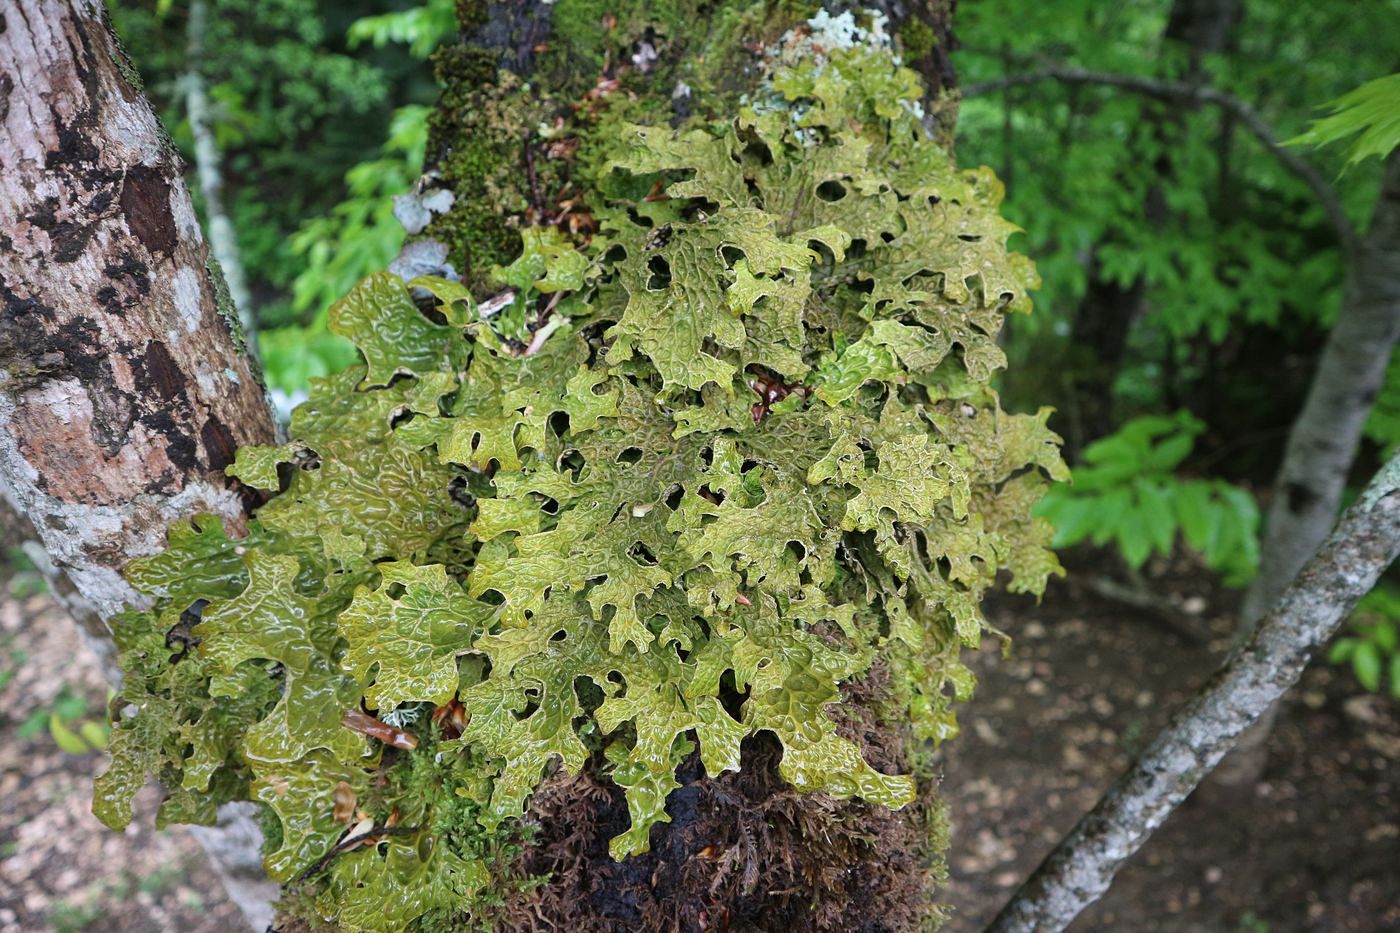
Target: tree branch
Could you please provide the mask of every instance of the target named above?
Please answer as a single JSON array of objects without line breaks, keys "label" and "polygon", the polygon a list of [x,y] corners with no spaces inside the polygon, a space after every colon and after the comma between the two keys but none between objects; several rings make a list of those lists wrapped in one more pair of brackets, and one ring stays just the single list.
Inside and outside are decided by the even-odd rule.
[{"label": "tree branch", "polygon": [[1177,712],[1149,749],[1119,778],[1090,813],[1065,837],[989,926],[989,933],[1061,930],[1106,891],[1118,869],[1168,817],[1230,749],[1237,737],[1297,681],[1313,651],[1331,637],[1359,600],[1400,553],[1400,456],[1398,452],[1381,470],[1252,635],[1197,696]]},{"label": "tree branch", "polygon": [[983,95],[1015,86],[1051,81],[1067,84],[1094,85],[1112,87],[1159,99],[1182,99],[1221,107],[1235,116],[1284,167],[1306,184],[1320,203],[1344,250],[1350,252],[1356,244],[1357,231],[1346,215],[1336,191],[1321,173],[1295,151],[1279,142],[1270,126],[1259,113],[1242,100],[1213,87],[1132,75],[1088,71],[1064,66],[1050,66],[1035,71],[1005,76],[964,86],[962,93],[964,98]]}]

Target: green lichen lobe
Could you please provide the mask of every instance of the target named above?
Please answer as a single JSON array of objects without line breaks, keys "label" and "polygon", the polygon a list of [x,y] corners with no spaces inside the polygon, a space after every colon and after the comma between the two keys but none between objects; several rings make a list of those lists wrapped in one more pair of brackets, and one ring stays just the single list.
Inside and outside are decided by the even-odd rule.
[{"label": "green lichen lobe", "polygon": [[[763,732],[781,743],[780,775],[794,787],[896,808],[915,802],[929,747],[957,732],[952,704],[973,688],[959,651],[982,638],[981,597],[1005,568],[1013,590],[1038,592],[1060,569],[1030,508],[1063,467],[1046,416],[1002,413],[989,382],[1005,361],[995,339],[1007,312],[1028,310],[1034,270],[1004,246],[1014,228],[999,216],[1000,186],[988,170],[961,172],[922,133],[919,80],[895,62],[879,30],[823,20],[782,35],[762,51],[762,78],[734,114],[672,126],[669,116],[626,110],[578,152],[596,230],[527,226],[491,275],[516,296],[489,315],[472,290],[446,281],[370,276],[331,312],[332,329],[354,342],[367,362],[319,383],[293,418],[287,447],[242,451],[229,473],[276,493],[237,541],[208,519],[172,530],[170,550],[135,564],[130,577],[157,605],[123,620],[118,634],[126,677],[110,769],[99,782],[98,815],[118,826],[146,773],[171,786],[170,817],[207,820],[218,801],[240,796],[265,803],[281,826],[266,862],[272,878],[301,886],[304,909],[349,929],[398,929],[424,921],[488,923],[497,897],[515,884],[507,855],[525,842],[519,817],[551,770],[594,768],[624,791],[632,825],[610,842],[615,858],[647,851],[682,763],[695,752],[710,777],[740,768],[742,741]],[[881,771],[840,728],[843,692],[878,667],[888,682],[882,718],[908,724],[910,774]],[[358,830],[381,844],[345,847]]]}]

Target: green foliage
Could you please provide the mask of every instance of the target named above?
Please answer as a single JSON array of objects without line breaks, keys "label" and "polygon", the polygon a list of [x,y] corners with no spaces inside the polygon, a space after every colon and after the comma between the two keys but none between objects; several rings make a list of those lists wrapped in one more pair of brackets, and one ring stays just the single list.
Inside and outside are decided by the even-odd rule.
[{"label": "green foliage", "polygon": [[[20,723],[16,734],[22,739],[31,740],[46,731],[57,747],[68,754],[81,755],[106,748],[110,730],[106,722],[102,721],[100,710],[91,710],[86,699],[65,686],[49,704],[36,709]],[[11,671],[0,671],[0,688],[10,679]],[[24,661],[17,651],[13,659],[18,664]]]},{"label": "green foliage", "polygon": [[1036,514],[1049,520],[1056,527],[1055,546],[1064,547],[1088,540],[1098,545],[1114,544],[1130,568],[1139,569],[1153,553],[1169,557],[1180,538],[1232,587],[1247,584],[1258,568],[1258,507],[1248,492],[1219,480],[1182,479],[1174,471],[1190,453],[1204,425],[1184,412],[1171,417],[1150,416],[1133,419],[1112,435],[1088,446],[1083,453],[1084,465],[1075,468],[1073,485],[1054,486],[1036,507]]},{"label": "green foliage", "polygon": [[269,385],[289,394],[304,390],[311,379],[340,371],[355,360],[353,345],[329,330],[328,307],[369,272],[386,267],[399,252],[405,239],[405,229],[393,215],[393,195],[407,192],[421,172],[426,135],[427,107],[411,106],[396,111],[381,157],[355,165],[344,177],[349,196],[325,214],[305,221],[290,241],[292,252],[303,259],[304,269],[294,278],[292,305],[298,312],[315,314],[309,324],[285,326],[264,331],[259,338],[264,371]]},{"label": "green foliage", "polygon": [[1334,641],[1328,653],[1329,664],[1349,664],[1358,682],[1368,691],[1379,692],[1384,686],[1394,698],[1400,699],[1400,589],[1391,584],[1383,583],[1361,600],[1349,621],[1350,633]]},{"label": "green foliage", "polygon": [[1347,148],[1347,164],[1351,165],[1373,156],[1383,159],[1400,144],[1400,72],[1370,81],[1327,104],[1330,114],[1313,122],[1305,132],[1291,140],[1290,144],[1320,146],[1357,136]]},{"label": "green foliage", "polygon": [[403,10],[363,17],[352,23],[347,35],[352,47],[366,41],[378,48],[390,43],[404,44],[415,57],[426,59],[442,42],[456,34],[457,24],[453,0],[429,0],[424,5]]},{"label": "green foliage", "polygon": [[[354,343],[365,363],[319,381],[292,418],[288,445],[241,450],[230,474],[276,493],[235,541],[210,518],[172,528],[168,551],[133,563],[129,578],[155,605],[123,616],[115,627],[125,676],[109,769],[99,780],[94,812],[114,827],[130,819],[130,798],[150,773],[173,789],[161,820],[209,821],[220,799],[258,799],[276,816],[265,867],[276,881],[302,881],[301,908],[351,929],[399,929],[432,911],[484,924],[509,875],[529,797],[551,767],[595,768],[624,790],[632,824],[610,843],[615,858],[646,851],[681,762],[694,750],[710,776],[739,768],[742,739],[766,731],[783,743],[780,773],[797,788],[899,808],[914,800],[915,777],[875,770],[828,711],[878,658],[893,672],[895,720],[913,723],[912,757],[957,730],[951,704],[972,690],[959,650],[982,638],[981,596],[1006,568],[1014,591],[1039,592],[1060,566],[1048,548],[1052,527],[1029,513],[1050,478],[1067,478],[1047,415],[1006,415],[988,383],[1004,361],[995,339],[1008,311],[1029,311],[1030,262],[1006,250],[998,182],[987,169],[962,173],[921,132],[918,81],[877,42],[825,49],[797,31],[770,52],[769,77],[730,119],[622,126],[584,141],[597,234],[580,247],[551,230],[523,229],[521,259],[494,274],[518,290],[515,308],[484,319],[463,284],[372,274],[329,311],[328,329]],[[343,839],[384,833],[380,845],[348,848]],[[440,731],[460,702],[461,736]]]},{"label": "green foliage", "polygon": [[[14,599],[24,599],[47,590],[47,582],[23,548],[18,546],[6,546],[0,553],[0,574],[3,578],[5,591]],[[3,674],[0,674],[0,686],[3,686]]]},{"label": "green foliage", "polygon": [[234,227],[254,299],[262,361],[269,386],[286,396],[303,396],[309,379],[339,371],[355,359],[352,347],[326,331],[325,309],[366,274],[385,267],[403,243],[403,229],[393,217],[391,195],[405,192],[421,172],[426,106],[437,95],[420,60],[452,26],[451,2],[381,14],[382,5],[356,0],[221,0],[204,36],[205,56],[193,64],[188,59],[184,2],[139,0],[111,5],[115,26],[145,77],[147,90],[191,165],[192,140],[184,112],[183,76],[194,66],[204,77],[211,105],[211,126],[222,155],[226,209]]},{"label": "green foliage", "polygon": [[[1222,108],[1147,98],[1119,89],[1046,80],[964,98],[957,127],[960,158],[996,164],[1009,189],[1004,214],[1028,229],[1022,248],[1035,257],[1044,282],[1035,317],[1010,330],[1004,344],[1012,363],[1001,387],[1009,403],[1055,403],[1077,448],[1136,414],[1186,406],[1230,437],[1277,428],[1280,398],[1302,393],[1278,360],[1313,355],[1342,298],[1342,262],[1336,238],[1314,194]],[[1226,4],[1189,5],[1158,0],[1127,4],[1072,0],[1030,8],[1014,0],[989,0],[958,8],[956,26],[962,49],[954,57],[963,86],[1040,70],[1048,62],[1096,72],[1205,83],[1250,104],[1279,139],[1302,133],[1316,102],[1335,98],[1400,62],[1400,33],[1391,27],[1400,8],[1391,0],[1358,6],[1253,1],[1229,34],[1225,54],[1200,54],[1189,39],[1221,34],[1208,24]],[[1353,222],[1363,225],[1375,200],[1380,166],[1373,160],[1348,172],[1337,193]],[[1269,475],[1277,464],[1240,455],[1223,462],[1226,476]],[[1346,156],[1339,149],[1304,152],[1327,175],[1342,169]],[[1169,39],[1171,21],[1186,27]]]}]

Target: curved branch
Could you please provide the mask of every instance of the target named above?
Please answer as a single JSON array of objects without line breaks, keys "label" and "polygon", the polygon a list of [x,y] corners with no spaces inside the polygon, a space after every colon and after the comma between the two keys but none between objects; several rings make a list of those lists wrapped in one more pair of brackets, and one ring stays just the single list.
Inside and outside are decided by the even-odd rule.
[{"label": "curved branch", "polygon": [[1243,647],[1234,654],[1201,692],[1178,712],[1145,753],[1110,788],[1094,809],[1062,840],[987,929],[991,933],[1061,930],[1108,889],[1116,872],[1220,761],[1241,733],[1275,703],[1299,678],[1313,651],[1333,635],[1355,605],[1400,553],[1400,457],[1398,453],[1384,466]]},{"label": "curved branch", "polygon": [[1049,66],[1035,71],[1005,76],[984,82],[965,85],[962,91],[964,97],[978,96],[1015,86],[1051,81],[1072,84],[1113,87],[1156,99],[1193,101],[1220,107],[1235,116],[1284,167],[1306,184],[1320,203],[1344,250],[1352,251],[1359,235],[1347,216],[1336,191],[1321,173],[1295,151],[1280,143],[1269,125],[1259,113],[1242,100],[1213,87],[1132,75],[1098,72],[1062,66]]}]

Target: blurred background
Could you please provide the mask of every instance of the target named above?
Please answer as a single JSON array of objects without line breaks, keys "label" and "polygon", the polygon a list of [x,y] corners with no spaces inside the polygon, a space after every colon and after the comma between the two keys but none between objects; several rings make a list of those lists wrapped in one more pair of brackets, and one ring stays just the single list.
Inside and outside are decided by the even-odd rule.
[{"label": "blurred background", "polygon": [[[1008,659],[989,649],[978,658],[979,696],[963,713],[964,734],[943,752],[954,833],[945,899],[957,907],[949,929],[976,930],[1232,645],[1240,596],[1258,571],[1261,515],[1323,344],[1341,306],[1349,253],[1336,234],[1336,211],[1364,232],[1378,198],[1385,151],[1370,151],[1357,110],[1400,121],[1400,78],[1384,79],[1400,68],[1400,3],[1268,0],[963,0],[957,9],[955,63],[964,92],[956,146],[961,165],[992,165],[1006,186],[1005,215],[1024,230],[1012,243],[1036,260],[1042,280],[1033,316],[1011,319],[1001,340],[1012,362],[1000,385],[1005,409],[1025,412],[1050,404],[1077,482],[1055,490],[1039,507],[1056,525],[1068,574],[1038,604],[1008,597],[992,606],[991,620],[1016,640]],[[354,351],[326,330],[326,308],[364,275],[388,266],[406,239],[392,197],[408,192],[423,169],[427,117],[436,98],[432,53],[456,38],[453,0],[418,5],[368,0],[216,0],[192,21],[190,0],[110,1],[112,20],[189,167],[189,185],[208,222],[226,223],[268,383],[283,409],[295,404],[309,380],[346,366]],[[1076,930],[1400,930],[1400,583],[1384,582],[1287,700],[1268,744],[1264,778],[1224,807],[1196,799],[1178,812]],[[9,540],[0,576],[0,930],[233,930],[237,923],[187,836],[150,831],[153,797],[126,837],[105,833],[87,813],[88,784],[105,741],[103,680],[30,568],[37,556]],[[1358,488],[1400,439],[1400,365],[1393,363],[1369,421],[1352,480]],[[1153,81],[1210,87],[1242,106],[1141,91]],[[196,171],[212,155],[222,194],[212,205]],[[1336,200],[1329,206],[1280,151],[1306,163]],[[1065,76],[1071,70],[1142,79],[1138,88]],[[192,130],[191,109],[203,106],[213,149]],[[1252,119],[1284,146],[1262,146]]]}]

